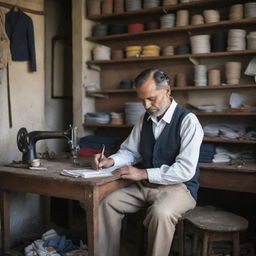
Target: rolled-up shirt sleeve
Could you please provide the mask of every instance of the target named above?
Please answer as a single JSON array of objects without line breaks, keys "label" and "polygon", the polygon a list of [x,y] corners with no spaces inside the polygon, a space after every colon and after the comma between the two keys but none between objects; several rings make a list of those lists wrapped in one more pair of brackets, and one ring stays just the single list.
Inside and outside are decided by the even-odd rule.
[{"label": "rolled-up shirt sleeve", "polygon": [[203,139],[203,130],[197,118],[193,113],[189,113],[182,121],[180,133],[181,139],[180,151],[176,158],[175,162],[171,166],[163,165],[159,168],[151,168],[147,169],[148,177],[149,182],[159,184],[173,184],[185,182],[189,180],[194,176],[198,162],[199,155],[200,151],[200,147]]},{"label": "rolled-up shirt sleeve", "polygon": [[112,158],[114,161],[114,166],[118,166],[133,165],[137,163],[141,158],[141,156],[139,152],[139,146],[141,129],[144,116],[144,114],[134,126],[130,134],[125,141],[121,144],[120,148],[117,153],[110,156],[109,158]]}]

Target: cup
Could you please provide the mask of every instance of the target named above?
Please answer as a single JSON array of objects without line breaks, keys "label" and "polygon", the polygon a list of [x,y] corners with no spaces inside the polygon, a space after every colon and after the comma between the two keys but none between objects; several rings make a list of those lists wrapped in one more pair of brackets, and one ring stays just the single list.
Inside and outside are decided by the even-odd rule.
[{"label": "cup", "polygon": [[30,161],[30,166],[34,167],[38,167],[42,164],[41,163],[40,159],[34,159]]}]

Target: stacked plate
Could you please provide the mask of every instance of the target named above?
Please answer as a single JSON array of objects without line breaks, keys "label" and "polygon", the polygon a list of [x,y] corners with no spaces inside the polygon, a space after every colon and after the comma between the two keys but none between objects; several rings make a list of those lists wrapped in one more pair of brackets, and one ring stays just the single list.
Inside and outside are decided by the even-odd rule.
[{"label": "stacked plate", "polygon": [[126,33],[126,25],[124,24],[110,24],[109,27],[109,34],[112,35]]},{"label": "stacked plate", "polygon": [[256,16],[256,2],[248,2],[250,3],[246,3],[245,6],[244,10],[245,12],[245,18],[255,18]]},{"label": "stacked plate", "polygon": [[245,37],[246,35],[246,30],[240,29],[230,29],[228,33],[228,44],[227,51],[236,51],[245,50],[246,48],[246,41]]},{"label": "stacked plate", "polygon": [[120,125],[122,125],[124,120],[123,115],[123,113],[110,112],[112,113],[110,113],[111,119],[111,124]]},{"label": "stacked plate", "polygon": [[134,125],[138,120],[141,116],[141,115],[145,113],[145,110],[142,103],[140,102],[126,102],[125,105],[125,114],[126,124],[130,125]]},{"label": "stacked plate", "polygon": [[219,134],[219,129],[215,127],[207,126],[205,127],[204,128],[204,135],[208,137],[217,137]]},{"label": "stacked plate", "polygon": [[243,17],[243,5],[241,4],[234,4],[236,5],[232,5],[230,9],[229,15],[229,19],[231,20],[242,19]]},{"label": "stacked plate", "polygon": [[126,11],[132,11],[141,9],[141,0],[126,0],[125,5],[126,3]]},{"label": "stacked plate", "polygon": [[126,48],[126,56],[127,58],[132,57],[139,57],[141,53],[142,47],[140,46],[129,46],[127,47]]},{"label": "stacked plate", "polygon": [[197,105],[197,109],[203,112],[212,112],[216,111],[216,105],[199,105],[198,107]]},{"label": "stacked plate", "polygon": [[143,7],[146,8],[151,8],[159,6],[160,2],[160,0],[144,0]]},{"label": "stacked plate", "polygon": [[174,27],[175,25],[175,14],[166,14],[162,16],[161,15],[160,20],[161,28],[167,28]]},{"label": "stacked plate", "polygon": [[162,55],[165,56],[174,55],[174,47],[170,45],[168,46],[167,46],[163,48],[163,52]]},{"label": "stacked plate", "polygon": [[111,58],[111,48],[110,48],[106,46],[100,45],[102,46],[96,46],[93,50],[93,59],[96,60],[110,60]]},{"label": "stacked plate", "polygon": [[102,11],[101,9],[102,14],[109,14],[113,13],[113,0],[102,0]]},{"label": "stacked plate", "polygon": [[194,69],[195,71],[195,76],[194,78],[195,86],[207,86],[207,67],[204,65],[195,65]]},{"label": "stacked plate", "polygon": [[136,24],[129,24],[127,27],[128,34],[129,33],[135,33],[144,31],[144,24],[140,24],[138,23]]},{"label": "stacked plate", "polygon": [[204,10],[203,13],[206,24],[207,23],[219,22],[220,20],[220,16],[218,11],[216,10]]},{"label": "stacked plate", "polygon": [[197,36],[192,36],[190,37],[192,52],[193,54],[202,53],[210,53],[210,36],[208,35],[195,35]]},{"label": "stacked plate", "polygon": [[247,49],[250,50],[256,50],[256,31],[254,31],[250,32],[247,36]]},{"label": "stacked plate", "polygon": [[142,51],[142,55],[145,56],[159,56],[160,54],[160,47],[157,45],[146,45],[148,46],[143,46]]},{"label": "stacked plate", "polygon": [[94,26],[92,30],[92,36],[104,36],[108,34],[108,25],[98,24]]},{"label": "stacked plate", "polygon": [[108,124],[110,122],[110,118],[109,114],[104,112],[100,112],[92,113],[89,112],[84,115],[86,125],[87,124],[96,124],[94,123],[101,124]]},{"label": "stacked plate", "polygon": [[191,25],[195,25],[204,24],[204,17],[200,14],[196,14],[192,16],[191,21]]}]

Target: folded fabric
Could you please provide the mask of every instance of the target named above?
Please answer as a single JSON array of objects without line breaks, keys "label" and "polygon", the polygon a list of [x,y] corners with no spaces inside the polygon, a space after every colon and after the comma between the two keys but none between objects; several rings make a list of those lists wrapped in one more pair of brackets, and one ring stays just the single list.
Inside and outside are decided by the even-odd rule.
[{"label": "folded fabric", "polygon": [[244,74],[250,76],[254,76],[255,81],[256,83],[256,57],[253,57],[251,61],[249,63],[245,70]]},{"label": "folded fabric", "polygon": [[81,148],[80,148],[78,152],[78,155],[81,156],[93,156],[98,153],[101,153],[101,150],[99,149]]},{"label": "folded fabric", "polygon": [[85,123],[89,124],[96,123],[102,124],[106,124],[110,122],[110,117],[109,113],[102,112],[90,113],[89,112],[84,115],[85,121]]},{"label": "folded fabric", "polygon": [[73,244],[71,240],[67,240],[65,236],[56,236],[51,238],[50,238],[46,240],[43,244],[44,247],[52,247],[60,254],[64,256],[66,252],[76,249],[76,248]]},{"label": "folded fabric", "polygon": [[58,235],[57,233],[54,229],[50,229],[50,230],[42,234],[42,239],[45,240],[49,239],[50,238],[54,237]]},{"label": "folded fabric", "polygon": [[99,150],[102,150],[103,144],[105,145],[105,149],[111,151],[115,150],[120,146],[120,142],[118,139],[111,137],[99,136],[89,135],[91,136],[87,136],[80,138],[79,143],[80,148],[101,149]]},{"label": "folded fabric", "polygon": [[256,137],[256,131],[250,131],[248,132],[244,135],[252,137]]}]

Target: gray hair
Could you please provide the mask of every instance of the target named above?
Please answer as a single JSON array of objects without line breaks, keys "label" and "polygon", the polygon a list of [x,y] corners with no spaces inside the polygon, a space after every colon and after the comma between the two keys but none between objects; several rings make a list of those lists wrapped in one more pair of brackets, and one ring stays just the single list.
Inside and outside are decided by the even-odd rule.
[{"label": "gray hair", "polygon": [[170,86],[170,79],[166,73],[161,69],[157,69],[151,68],[149,69],[147,69],[142,72],[135,78],[134,83],[135,87],[137,88],[139,87],[147,81],[152,78],[153,78],[156,84],[157,89],[161,89],[167,86]]}]

